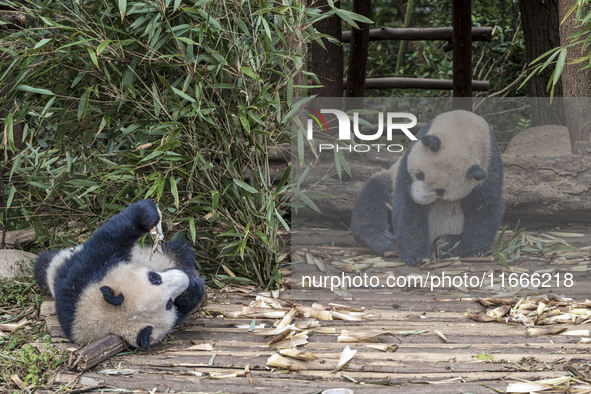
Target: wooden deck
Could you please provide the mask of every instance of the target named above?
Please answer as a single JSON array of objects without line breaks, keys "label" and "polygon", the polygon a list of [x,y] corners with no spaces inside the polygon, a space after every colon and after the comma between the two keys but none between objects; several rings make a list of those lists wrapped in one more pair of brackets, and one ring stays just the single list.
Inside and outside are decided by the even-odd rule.
[{"label": "wooden deck", "polygon": [[[535,272],[575,273],[575,287],[528,288],[469,289],[453,287],[433,291],[416,287],[392,288],[329,289],[297,288],[302,275],[339,275],[343,269],[342,260],[357,265],[352,275],[369,274],[376,275],[439,274],[444,271],[457,276],[463,273],[480,276],[480,272],[507,273],[497,261],[448,261],[420,267],[399,266],[384,259],[374,266],[366,267],[367,251],[325,241],[301,251],[295,247],[291,257],[306,260],[305,253],[319,259],[321,263],[302,263],[291,275],[291,290],[265,295],[239,287],[228,287],[225,291],[209,293],[207,304],[173,332],[164,343],[155,345],[149,350],[116,355],[84,373],[62,370],[55,377],[56,383],[80,390],[93,388],[137,390],[149,392],[222,392],[259,393],[264,391],[313,393],[332,388],[345,388],[357,392],[396,392],[413,393],[434,392],[504,392],[511,383],[578,375],[554,388],[559,391],[591,392],[591,349],[588,318],[584,318],[581,324],[554,324],[570,331],[569,335],[549,335],[527,336],[527,326],[518,322],[498,322],[480,323],[465,316],[467,310],[485,312],[495,306],[484,307],[477,301],[479,297],[504,297],[516,300],[536,295],[560,296],[585,301],[591,284],[588,267],[591,257],[589,248],[573,252],[549,252],[535,258],[523,257],[511,263],[513,273],[525,273],[529,278]],[[296,347],[317,357],[314,361],[290,361],[303,370],[269,366],[269,358],[279,352],[267,343],[274,337],[265,335],[290,309],[299,307],[293,323],[311,321],[305,314],[316,311],[330,314],[333,320],[317,320],[317,326],[302,329],[308,333],[307,343]],[[41,308],[41,315],[46,318],[48,329],[58,347],[73,349],[74,345],[63,340],[52,302],[47,300]],[[338,338],[347,332],[371,338],[375,343],[341,343]],[[347,346],[358,352],[342,369],[335,371],[342,352]],[[591,244],[591,231],[569,243],[578,247]],[[208,350],[197,350],[197,345],[212,345]],[[340,320],[344,318],[360,318],[360,320]],[[254,303],[255,309],[244,308]],[[591,317],[591,301],[587,313]]]},{"label": "wooden deck", "polygon": [[[335,320],[321,321],[321,327],[311,328],[307,345],[298,347],[317,356],[317,360],[304,362],[308,370],[292,371],[266,366],[267,359],[277,351],[267,345],[269,338],[235,325],[250,325],[252,318],[234,318],[222,317],[239,311],[253,300],[253,296],[219,293],[205,308],[212,316],[195,315],[175,331],[165,343],[156,345],[150,350],[113,357],[83,374],[63,371],[55,378],[58,383],[72,382],[71,388],[97,387],[160,392],[223,392],[258,393],[264,390],[311,393],[330,388],[347,388],[357,392],[491,392],[495,389],[504,392],[510,382],[569,376],[564,367],[572,365],[583,373],[591,361],[589,344],[579,344],[580,336],[525,336],[526,328],[520,324],[478,323],[463,316],[467,309],[486,310],[474,301],[438,301],[407,295],[377,299],[371,291],[358,291],[355,305],[370,307],[370,312],[380,316],[370,320],[354,321]],[[367,343],[338,343],[337,338],[343,329],[353,331],[378,330],[396,335],[379,335],[379,342],[395,344],[399,347],[392,353],[369,348]],[[317,299],[344,304],[342,300],[314,291],[298,291],[280,296],[302,305],[312,305]],[[346,346],[358,351],[352,360],[340,371],[334,373],[340,354]],[[193,351],[187,349],[197,344],[211,344],[213,351]],[[257,318],[256,323],[271,327],[278,319]],[[582,326],[568,325],[573,330]],[[443,334],[445,341],[436,332]]]}]

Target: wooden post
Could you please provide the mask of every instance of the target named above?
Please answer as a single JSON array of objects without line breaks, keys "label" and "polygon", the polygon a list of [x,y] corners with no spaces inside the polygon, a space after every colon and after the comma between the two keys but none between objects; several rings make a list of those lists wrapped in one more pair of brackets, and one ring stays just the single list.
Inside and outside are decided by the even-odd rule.
[{"label": "wooden post", "polygon": [[[369,26],[365,23],[358,23],[360,29],[352,29],[351,38],[351,42],[348,73],[346,91],[346,97],[364,97],[365,93],[365,88],[366,66],[368,54],[369,38]],[[371,13],[371,0],[354,0],[353,5],[353,12],[364,16],[369,17]]]},{"label": "wooden post", "polygon": [[453,0],[453,13],[452,17],[453,33],[452,43],[453,57],[453,86],[454,108],[461,109],[472,110],[472,100],[456,100],[456,98],[472,96],[472,71],[471,58],[472,50],[471,46],[472,42],[471,9],[471,0]]},{"label": "wooden post", "polygon": [[[311,71],[317,75],[323,86],[315,89],[310,93],[323,97],[343,97],[343,87],[342,83],[344,76],[344,72],[343,49],[341,45],[331,43],[322,38],[323,46],[314,41],[311,45],[310,55],[311,57]],[[341,26],[341,19],[336,14],[316,22],[313,26],[321,33],[334,37],[336,40],[341,41],[342,37]],[[327,0],[318,0],[313,4],[324,12],[330,11],[330,7]],[[335,7],[340,7],[340,2],[334,1]]]}]

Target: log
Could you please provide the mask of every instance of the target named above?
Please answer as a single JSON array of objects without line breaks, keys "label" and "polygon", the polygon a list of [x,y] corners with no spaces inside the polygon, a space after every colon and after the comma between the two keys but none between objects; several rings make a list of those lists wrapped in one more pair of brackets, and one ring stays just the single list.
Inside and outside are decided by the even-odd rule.
[{"label": "log", "polygon": [[102,339],[91,343],[73,352],[73,355],[68,366],[71,370],[82,372],[91,368],[103,361],[127,348],[124,340],[120,337],[116,335],[110,335]]},{"label": "log", "polygon": [[[424,78],[391,77],[390,77],[385,77],[381,78],[365,78],[365,89],[422,89],[445,90],[453,90],[453,80],[444,80]],[[472,89],[475,91],[488,91],[490,87],[489,81],[472,80]],[[347,79],[344,79],[344,85],[347,86]]]},{"label": "log", "polygon": [[[518,223],[522,226],[558,225],[575,223],[588,225],[591,221],[591,164],[588,158],[584,156],[570,155],[550,157],[504,154],[504,188],[505,210],[504,222],[512,224]],[[388,161],[374,162],[351,162],[352,177],[345,177],[340,183],[336,175],[315,184],[312,191],[326,193],[335,197],[313,200],[321,211],[321,215],[308,208],[300,208],[294,219],[302,219],[313,221],[329,222],[342,228],[349,225],[352,208],[363,186],[370,176],[379,169],[389,167]],[[328,166],[313,173],[324,174],[330,170]],[[401,155],[393,155],[394,162]],[[309,177],[309,181],[314,183],[314,177]]]},{"label": "log", "polygon": [[[383,27],[378,29],[371,29],[369,33],[369,41],[397,40],[420,41],[452,41],[453,31],[452,27],[434,28],[395,28]],[[490,27],[472,27],[472,41],[480,41],[491,42],[493,29]],[[342,43],[348,43],[351,39],[351,31],[346,31],[342,33]]]},{"label": "log", "polygon": [[5,234],[3,247],[8,248],[15,248],[24,246],[33,243],[36,239],[36,231],[33,227],[29,229],[9,231],[8,230]]}]

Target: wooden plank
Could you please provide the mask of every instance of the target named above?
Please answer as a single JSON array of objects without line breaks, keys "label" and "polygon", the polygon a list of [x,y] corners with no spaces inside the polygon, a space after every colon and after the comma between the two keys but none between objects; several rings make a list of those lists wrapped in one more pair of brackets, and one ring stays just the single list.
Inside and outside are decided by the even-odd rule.
[{"label": "wooden plank", "polygon": [[[332,376],[314,377],[310,379],[293,373],[285,374],[280,379],[261,376],[255,372],[251,376],[252,384],[245,377],[217,380],[187,375],[181,376],[170,376],[164,381],[156,381],[152,375],[148,374],[114,377],[109,377],[109,385],[117,388],[134,390],[143,390],[151,393],[154,388],[157,392],[176,391],[184,392],[188,391],[192,392],[198,387],[198,392],[224,392],[259,393],[263,391],[277,392],[282,391],[288,392],[301,391],[310,393],[332,388],[348,388],[355,392],[390,393],[395,389],[407,393],[423,393],[427,390],[441,392],[451,390],[454,384],[461,383],[462,392],[479,392],[482,388],[481,382],[501,390],[506,387],[506,383],[499,380],[491,381],[481,379],[477,382],[464,382],[455,375],[452,382],[447,383],[442,379],[433,380],[433,382],[442,382],[428,387],[423,381],[415,384],[400,384],[386,376],[373,381],[377,384],[365,383],[362,376],[357,377],[359,384],[355,384],[349,379],[342,376],[348,374],[336,374]],[[72,375],[61,374],[58,378],[58,382],[63,383],[71,382],[76,377]],[[100,383],[101,375],[93,374],[92,377],[84,378],[86,383]]]},{"label": "wooden plank", "polygon": [[[168,375],[163,379],[157,375],[139,372],[129,376],[108,376],[89,372],[83,376],[91,381],[107,382],[110,387],[132,390],[140,390],[161,392],[172,391],[188,391],[213,392],[221,390],[225,392],[258,393],[265,390],[293,392],[298,389],[308,392],[316,392],[323,389],[340,387],[352,389],[353,391],[390,392],[395,388],[400,392],[423,392],[427,391],[446,392],[464,392],[464,387],[480,387],[474,392],[482,392],[481,382],[501,390],[505,389],[508,384],[504,382],[513,379],[532,379],[554,378],[558,374],[548,371],[514,372],[509,371],[488,373],[476,372],[460,374],[452,370],[443,373],[428,373],[417,375],[398,373],[348,372],[329,374],[324,372],[310,371],[283,373],[279,371],[259,371],[251,372],[252,385],[245,376],[218,380],[188,375]],[[59,374],[58,382],[72,381],[74,376],[70,374]],[[211,372],[223,373],[242,372],[236,368],[230,370],[211,368]],[[355,384],[349,379],[354,379],[359,383]],[[567,375],[563,371],[562,376]]]},{"label": "wooden plank", "polygon": [[[150,350],[110,358],[84,374],[63,373],[56,377],[58,382],[72,381],[75,377],[81,378],[76,388],[102,386],[132,390],[158,391],[198,391],[259,392],[266,390],[292,392],[299,390],[310,392],[330,388],[345,387],[354,391],[387,392],[394,390],[415,393],[429,391],[446,392],[469,391],[480,392],[484,384],[504,391],[508,381],[520,379],[532,380],[555,377],[568,364],[583,366],[591,363],[591,357],[587,351],[588,345],[576,344],[580,337],[553,336],[526,337],[524,325],[474,322],[464,317],[466,309],[487,310],[478,303],[459,299],[444,301],[409,292],[399,292],[389,297],[377,297],[375,291],[360,291],[364,301],[349,302],[341,300],[335,301],[341,304],[371,307],[380,317],[372,320],[356,321],[333,320],[321,321],[321,329],[311,329],[307,344],[299,348],[317,355],[318,360],[307,362],[309,369],[299,372],[290,372],[266,366],[268,357],[277,352],[267,346],[268,337],[235,326],[235,324],[250,324],[252,318],[205,317],[195,314],[174,330],[164,342],[153,346]],[[380,336],[379,342],[399,345],[395,352],[381,352],[361,343],[346,344],[337,342],[338,334],[344,329],[351,331],[376,330],[391,332],[429,330],[421,335]],[[240,311],[254,299],[254,292],[250,295],[235,293],[216,293],[205,307],[206,312],[218,316],[223,313]],[[294,291],[282,293],[282,299],[307,305],[317,302],[327,303],[328,292]],[[359,352],[341,372],[332,372],[345,345]],[[190,345],[210,343],[214,351],[189,350]],[[236,373],[241,376],[222,379],[209,378],[211,372],[222,374]],[[130,375],[106,375],[102,370],[126,370]],[[264,323],[269,327],[278,319],[257,319],[257,324]],[[448,342],[435,335],[437,329],[446,335]],[[52,306],[49,300],[43,308],[50,311]],[[250,372],[248,377],[242,375],[247,365]],[[55,315],[50,315],[47,319],[55,324]],[[323,333],[322,329],[335,329],[333,333]],[[574,329],[586,327],[567,325]]]}]

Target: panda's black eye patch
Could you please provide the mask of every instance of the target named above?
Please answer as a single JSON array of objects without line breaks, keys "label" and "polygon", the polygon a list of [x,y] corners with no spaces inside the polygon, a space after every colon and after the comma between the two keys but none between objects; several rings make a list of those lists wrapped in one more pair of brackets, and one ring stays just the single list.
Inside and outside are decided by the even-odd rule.
[{"label": "panda's black eye patch", "polygon": [[436,189],[436,191],[435,191],[437,195],[437,196],[441,197],[445,194],[445,190],[443,189]]},{"label": "panda's black eye patch", "polygon": [[173,300],[171,299],[173,298],[169,299],[166,305],[166,310],[168,310],[172,309],[173,305]]},{"label": "panda's black eye patch", "polygon": [[415,175],[416,179],[420,181],[424,181],[425,177],[424,173],[419,171]]},{"label": "panda's black eye patch", "polygon": [[151,284],[152,283],[154,285],[160,285],[162,284],[162,280],[161,276],[157,272],[151,271],[150,271],[148,275],[148,278]]}]

